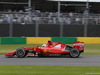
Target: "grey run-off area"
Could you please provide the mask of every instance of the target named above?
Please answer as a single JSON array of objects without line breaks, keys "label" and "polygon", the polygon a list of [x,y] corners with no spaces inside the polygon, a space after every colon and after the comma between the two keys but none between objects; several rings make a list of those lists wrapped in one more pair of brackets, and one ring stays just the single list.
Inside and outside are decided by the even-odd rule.
[{"label": "grey run-off area", "polygon": [[78,58],[62,57],[40,57],[42,58],[38,57],[31,57],[19,58],[15,57],[11,58],[7,58],[3,55],[0,55],[0,65],[55,65],[59,66],[57,65],[62,66],[100,66],[100,55],[80,55],[80,57]]}]

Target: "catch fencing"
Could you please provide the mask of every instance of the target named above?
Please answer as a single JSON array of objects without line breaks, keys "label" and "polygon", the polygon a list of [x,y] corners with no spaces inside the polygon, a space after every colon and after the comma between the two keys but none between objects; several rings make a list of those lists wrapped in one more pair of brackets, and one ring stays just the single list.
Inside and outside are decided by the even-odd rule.
[{"label": "catch fencing", "polygon": [[77,14],[73,16],[64,15],[59,17],[55,16],[50,16],[46,17],[33,15],[30,13],[1,13],[0,18],[0,37],[100,37],[100,33],[99,35],[100,29],[100,19],[99,14],[93,15],[94,14],[90,15]]}]

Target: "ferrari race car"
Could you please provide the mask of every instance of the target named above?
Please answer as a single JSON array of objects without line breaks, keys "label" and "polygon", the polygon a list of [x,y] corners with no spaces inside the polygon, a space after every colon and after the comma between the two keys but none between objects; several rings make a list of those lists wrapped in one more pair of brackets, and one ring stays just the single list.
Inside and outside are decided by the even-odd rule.
[{"label": "ferrari race car", "polygon": [[49,55],[47,56],[54,56],[52,55],[56,56],[65,55],[69,54],[72,58],[76,58],[80,56],[80,53],[84,52],[84,43],[82,42],[74,42],[74,46],[72,47],[68,45],[58,42],[54,42],[48,41],[48,42],[47,46],[46,44],[41,45],[43,46],[41,47],[36,46],[38,47],[30,47],[22,48],[24,47],[20,48],[19,48],[15,51],[10,52],[5,54],[5,56],[10,57],[15,55],[19,58],[23,58],[24,57],[29,53],[33,53],[34,55],[35,56],[38,52],[38,56],[40,57]]}]

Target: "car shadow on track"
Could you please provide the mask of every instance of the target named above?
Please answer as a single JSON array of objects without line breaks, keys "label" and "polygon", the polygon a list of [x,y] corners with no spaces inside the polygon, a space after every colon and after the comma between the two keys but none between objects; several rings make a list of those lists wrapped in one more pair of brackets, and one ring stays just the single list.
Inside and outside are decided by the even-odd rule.
[{"label": "car shadow on track", "polygon": [[[45,56],[41,57],[35,56],[28,56],[25,58],[73,58],[69,56]],[[77,57],[80,58],[84,58],[81,56]]]},{"label": "car shadow on track", "polygon": [[[73,58],[68,55],[66,56],[45,56],[41,57],[35,56],[27,56],[23,58]],[[17,56],[13,56],[11,57],[5,57],[8,58],[19,58]],[[80,56],[77,58],[85,58],[81,56]]]}]

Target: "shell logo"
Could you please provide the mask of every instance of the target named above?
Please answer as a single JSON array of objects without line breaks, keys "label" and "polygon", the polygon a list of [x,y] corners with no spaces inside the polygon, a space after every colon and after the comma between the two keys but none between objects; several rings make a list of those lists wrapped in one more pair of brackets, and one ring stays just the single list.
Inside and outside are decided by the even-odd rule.
[{"label": "shell logo", "polygon": [[48,50],[44,49],[43,52],[46,53],[47,51]]},{"label": "shell logo", "polygon": [[36,48],[34,48],[34,51],[36,51]]}]

